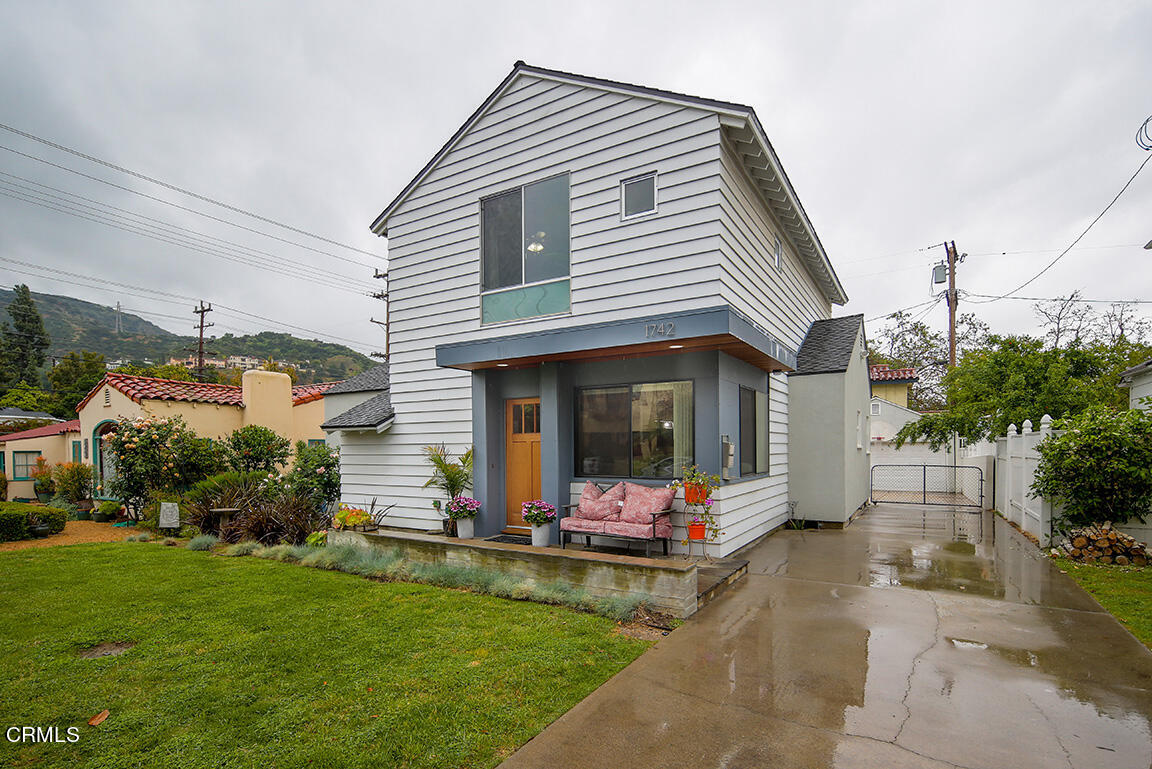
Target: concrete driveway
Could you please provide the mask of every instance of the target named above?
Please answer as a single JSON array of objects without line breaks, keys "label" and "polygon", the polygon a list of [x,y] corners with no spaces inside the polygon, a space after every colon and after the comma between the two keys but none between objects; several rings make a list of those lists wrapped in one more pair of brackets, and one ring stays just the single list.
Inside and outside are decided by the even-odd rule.
[{"label": "concrete driveway", "polygon": [[1016,532],[991,514],[885,505],[874,507],[845,531],[783,531],[741,554],[750,561],[748,576],[507,759],[503,767],[884,767],[964,767],[994,769],[1041,767],[1143,768],[1152,765],[1152,654]]}]

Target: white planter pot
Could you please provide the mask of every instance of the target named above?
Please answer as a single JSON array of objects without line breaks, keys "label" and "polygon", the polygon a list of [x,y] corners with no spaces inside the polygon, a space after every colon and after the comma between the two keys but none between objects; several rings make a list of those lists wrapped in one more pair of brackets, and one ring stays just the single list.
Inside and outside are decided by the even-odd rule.
[{"label": "white planter pot", "polygon": [[550,539],[550,524],[538,525],[532,524],[532,545],[538,547],[547,547]]},{"label": "white planter pot", "polygon": [[469,539],[474,537],[474,519],[470,518],[462,518],[456,520],[456,522],[458,537],[462,539]]}]

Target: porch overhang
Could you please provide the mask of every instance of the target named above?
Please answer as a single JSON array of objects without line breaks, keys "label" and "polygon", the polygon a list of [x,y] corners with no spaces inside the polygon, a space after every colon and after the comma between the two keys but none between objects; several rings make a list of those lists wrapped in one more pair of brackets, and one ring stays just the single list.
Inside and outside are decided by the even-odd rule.
[{"label": "porch overhang", "polygon": [[437,366],[473,371],[501,367],[530,367],[548,361],[582,361],[615,360],[711,350],[719,350],[769,372],[789,372],[796,368],[796,353],[742,314],[727,306],[577,326],[436,345]]}]

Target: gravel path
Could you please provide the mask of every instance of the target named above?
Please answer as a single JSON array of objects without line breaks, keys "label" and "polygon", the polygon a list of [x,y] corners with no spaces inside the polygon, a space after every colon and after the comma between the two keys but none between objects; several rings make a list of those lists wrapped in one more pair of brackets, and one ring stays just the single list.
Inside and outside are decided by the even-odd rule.
[{"label": "gravel path", "polygon": [[90,521],[68,521],[63,532],[41,539],[32,539],[13,542],[0,543],[0,552],[24,549],[97,542],[112,542],[121,541],[130,534],[135,532],[134,528],[119,527],[114,529],[111,523],[98,523]]}]

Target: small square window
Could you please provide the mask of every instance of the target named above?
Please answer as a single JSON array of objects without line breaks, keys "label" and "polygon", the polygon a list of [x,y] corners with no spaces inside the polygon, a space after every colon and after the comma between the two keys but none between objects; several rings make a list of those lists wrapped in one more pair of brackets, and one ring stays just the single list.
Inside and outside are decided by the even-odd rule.
[{"label": "small square window", "polygon": [[774,258],[776,269],[782,269],[783,261],[783,250],[782,243],[779,237],[775,237],[774,254]]},{"label": "small square window", "polygon": [[880,415],[881,407],[879,403],[871,403],[871,415],[876,416]]},{"label": "small square window", "polygon": [[656,194],[656,174],[654,173],[642,177],[626,180],[621,183],[621,212],[622,220],[655,213],[657,209]]}]

